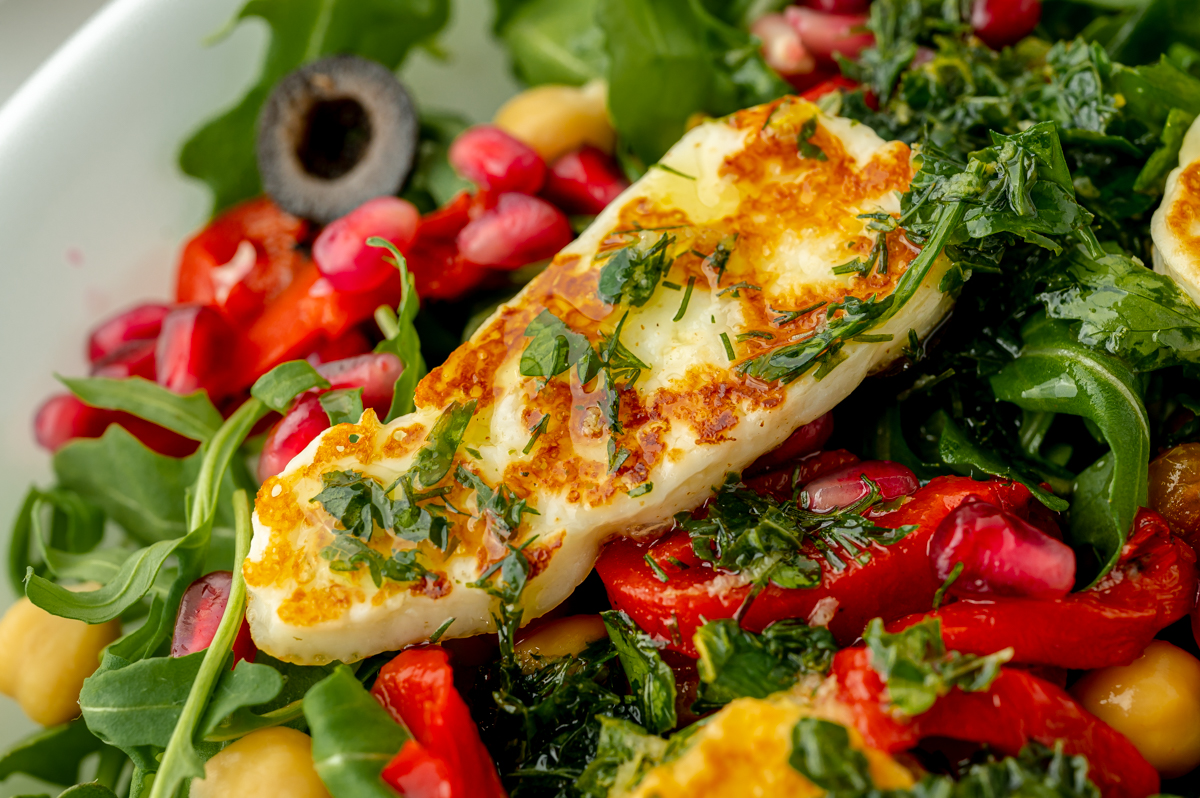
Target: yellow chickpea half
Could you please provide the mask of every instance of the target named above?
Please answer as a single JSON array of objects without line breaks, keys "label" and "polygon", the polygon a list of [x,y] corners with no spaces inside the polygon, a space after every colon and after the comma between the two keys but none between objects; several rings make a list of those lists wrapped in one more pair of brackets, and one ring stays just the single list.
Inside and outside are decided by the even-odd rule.
[{"label": "yellow chickpea half", "polygon": [[495,125],[532,148],[549,164],[568,152],[589,144],[611,154],[616,136],[607,112],[607,84],[603,81],[593,81],[582,87],[550,84],[530,88],[511,98],[498,110],[493,120]]},{"label": "yellow chickpea half", "polygon": [[79,696],[84,680],[98,668],[100,651],[120,636],[120,622],[116,620],[94,625],[53,615],[22,598],[11,607],[0,620],[0,691],[16,700],[31,720],[47,726],[63,723],[80,715]]},{"label": "yellow chickpea half", "polygon": [[1073,687],[1072,692],[1085,708],[1126,736],[1151,764],[1166,778],[1183,775],[1200,765],[1200,661],[1170,643],[1155,640],[1151,643],[1141,657],[1129,665],[1105,668],[1090,672]]},{"label": "yellow chickpea half", "polygon": [[527,673],[535,671],[544,663],[582,652],[590,644],[607,636],[607,631],[601,618],[597,615],[579,615],[553,620],[534,630],[518,642],[515,648],[515,656],[523,671]]},{"label": "yellow chickpea half", "polygon": [[308,735],[289,727],[260,729],[240,739],[218,752],[205,764],[205,778],[192,783],[190,791],[191,798],[226,798],[232,796],[243,798],[329,798],[329,794],[314,767],[311,754],[312,742]]}]

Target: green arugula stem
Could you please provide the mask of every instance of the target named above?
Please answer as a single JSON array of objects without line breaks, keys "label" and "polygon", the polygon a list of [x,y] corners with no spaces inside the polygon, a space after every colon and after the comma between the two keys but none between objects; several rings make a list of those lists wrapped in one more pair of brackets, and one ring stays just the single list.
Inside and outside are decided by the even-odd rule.
[{"label": "green arugula stem", "polygon": [[[259,715],[251,731],[283,725],[303,717],[303,699],[301,698],[275,710]],[[218,729],[204,738],[208,742],[225,742],[240,738],[249,733],[245,727],[235,727],[234,728]]]},{"label": "green arugula stem", "polygon": [[195,483],[189,514],[189,531],[195,531],[209,521],[215,512],[221,481],[233,458],[256,423],[267,413],[269,408],[259,399],[251,398],[235,411],[211,440]]},{"label": "green arugula stem", "polygon": [[[200,668],[163,756],[161,767],[150,792],[150,798],[172,798],[179,784],[188,774],[194,775],[198,768],[203,776],[203,768],[194,748],[194,737],[205,708],[224,667],[243,619],[246,597],[246,588],[242,572],[242,563],[248,553],[251,537],[250,503],[246,492],[238,490],[233,497],[235,520],[235,548],[234,567],[230,593],[222,619],[215,635],[205,654]],[[252,399],[236,412],[240,413],[249,405],[259,403]],[[246,417],[250,417],[254,411],[248,411]]]}]

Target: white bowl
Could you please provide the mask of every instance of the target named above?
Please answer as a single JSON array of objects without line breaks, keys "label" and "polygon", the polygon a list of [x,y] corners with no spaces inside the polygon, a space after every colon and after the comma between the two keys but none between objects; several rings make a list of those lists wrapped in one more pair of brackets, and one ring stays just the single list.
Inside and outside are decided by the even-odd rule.
[{"label": "white bowl", "polygon": [[[181,175],[174,162],[178,147],[194,127],[234,101],[254,82],[266,38],[264,25],[253,19],[216,45],[204,46],[204,40],[225,25],[245,0],[113,0],[79,31],[0,110],[0,370],[5,382],[0,399],[0,523],[7,527],[29,482],[50,484],[49,456],[32,443],[31,416],[44,397],[61,389],[52,374],[85,374],[84,337],[99,318],[139,301],[172,297],[176,254],[185,238],[205,221],[209,201],[205,187]],[[418,102],[483,120],[515,89],[499,47],[487,37],[492,5],[485,0],[458,0],[456,18],[441,43],[451,59],[443,64],[422,53],[415,54],[403,72]],[[0,749],[35,728],[11,701],[0,697]],[[0,785],[0,796],[35,791],[33,782],[15,777]],[[0,608],[11,601],[7,585],[0,587]]]}]

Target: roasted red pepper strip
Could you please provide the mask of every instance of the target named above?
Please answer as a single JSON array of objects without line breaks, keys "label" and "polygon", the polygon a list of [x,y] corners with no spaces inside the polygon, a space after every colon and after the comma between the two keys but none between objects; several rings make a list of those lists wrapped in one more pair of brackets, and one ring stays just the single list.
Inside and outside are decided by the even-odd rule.
[{"label": "roasted red pepper strip", "polygon": [[[927,542],[942,519],[967,496],[975,495],[1025,517],[1033,500],[1028,490],[1019,484],[1000,481],[979,482],[966,477],[939,477],[930,482],[897,510],[871,518],[879,526],[890,528],[913,524],[919,527],[896,543],[871,549],[871,559],[865,564],[852,561],[841,571],[832,570],[815,549],[809,555],[821,563],[823,573],[820,587],[788,590],[769,584],[753,602],[742,623],[755,632],[782,618],[807,618],[824,613],[832,615],[827,626],[842,645],[856,641],[871,618],[893,619],[929,608],[939,585],[928,562]],[[696,657],[692,639],[695,630],[706,620],[733,617],[750,591],[750,586],[717,571],[691,553],[689,536],[683,531],[673,531],[651,545],[631,540],[616,540],[604,550],[596,566],[614,608],[625,611],[644,631],[671,641],[670,648]],[[747,481],[761,493],[771,493],[781,486],[768,483],[770,472]],[[649,554],[669,579],[665,584],[644,557]]]},{"label": "roasted red pepper strip", "polygon": [[982,655],[1008,646],[1014,649],[1013,663],[1045,665],[1074,669],[1090,669],[1132,663],[1161,629],[1181,618],[1194,608],[1197,590],[1196,556],[1188,544],[1172,535],[1165,520],[1153,511],[1142,509],[1134,521],[1133,532],[1113,570],[1095,587],[1057,599],[1001,598],[987,601],[961,600],[936,611],[909,616],[888,625],[889,631],[897,631],[931,616],[941,618],[943,637],[949,649]]},{"label": "roasted red pepper strip", "polygon": [[907,750],[926,738],[938,737],[987,744],[1003,754],[1014,755],[1031,740],[1051,747],[1061,739],[1066,753],[1084,755],[1089,761],[1088,777],[1100,788],[1105,798],[1144,798],[1159,792],[1159,776],[1128,739],[1086,711],[1066,691],[1027,672],[1004,667],[987,692],[965,693],[957,688],[937,701],[928,712],[912,718],[900,718],[888,711],[886,685],[870,663],[870,652],[863,648],[844,649],[835,656],[832,671],[837,683],[837,698],[851,708],[855,726],[869,746],[890,752]]},{"label": "roasted red pepper strip", "polygon": [[466,705],[453,685],[453,675],[447,652],[438,645],[405,650],[381,669],[371,693],[393,718],[407,727],[413,736],[383,771],[383,779],[408,798],[507,798],[492,759],[482,742]]}]

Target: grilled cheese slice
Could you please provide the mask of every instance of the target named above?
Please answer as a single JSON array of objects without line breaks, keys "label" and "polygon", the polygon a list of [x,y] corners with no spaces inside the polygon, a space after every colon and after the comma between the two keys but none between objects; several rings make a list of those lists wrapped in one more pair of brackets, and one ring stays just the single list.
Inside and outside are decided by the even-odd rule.
[{"label": "grilled cheese slice", "polygon": [[[623,193],[521,293],[505,304],[416,388],[416,411],[383,426],[368,409],[359,423],[332,427],[262,487],[256,502],[253,545],[243,568],[250,595],[248,617],[256,644],[276,658],[303,664],[351,661],[425,640],[451,617],[445,636],[460,637],[495,631],[498,600],[477,582],[517,547],[529,563],[529,579],[520,600],[526,622],[560,604],[591,571],[602,543],[615,536],[645,534],[702,501],[713,486],[781,443],[793,430],[830,410],[870,373],[897,357],[912,331],[923,336],[943,317],[951,300],[937,288],[949,263],[939,260],[911,299],[866,341],[848,342],[830,363],[784,384],[747,376],[744,364],[825,330],[828,306],[847,297],[885,298],[920,250],[898,229],[880,231],[882,214],[895,218],[914,171],[907,145],[884,141],[865,125],[823,114],[812,103],[789,97],[693,128],[650,172]],[[445,407],[475,401],[475,411],[438,498],[455,544],[447,555],[428,541],[404,540],[390,530],[376,529],[369,545],[383,556],[414,549],[431,574],[415,582],[375,581],[368,567],[335,571],[321,554],[342,530],[315,498],[327,472],[358,471],[388,486],[407,471]],[[619,427],[606,417],[606,375],[582,383],[578,366],[547,380],[521,364],[547,312],[600,353],[610,350],[614,333],[637,370],[619,379]],[[669,267],[657,288],[630,301],[609,304],[600,295],[600,270],[624,249],[643,255],[663,246]],[[480,496],[454,476],[460,467],[532,508],[512,533],[479,507]]]},{"label": "grilled cheese slice", "polygon": [[1200,305],[1200,119],[1196,119],[1185,136],[1180,152],[1179,166],[1168,175],[1163,200],[1153,216],[1151,228],[1154,247],[1154,270],[1168,276],[1196,303]]}]

